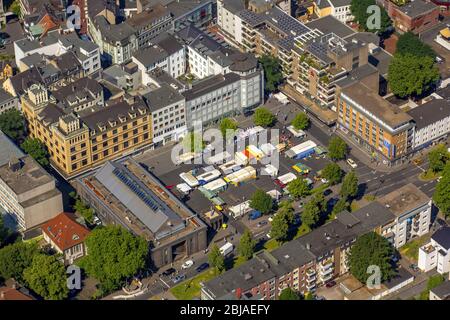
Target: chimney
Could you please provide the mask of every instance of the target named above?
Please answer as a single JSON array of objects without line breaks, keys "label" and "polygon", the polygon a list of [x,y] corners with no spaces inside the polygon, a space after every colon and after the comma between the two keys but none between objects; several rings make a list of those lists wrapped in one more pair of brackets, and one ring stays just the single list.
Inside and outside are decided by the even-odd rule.
[{"label": "chimney", "polygon": [[242,294],[242,290],[241,288],[237,288],[236,291],[236,296],[237,300],[241,300]]}]

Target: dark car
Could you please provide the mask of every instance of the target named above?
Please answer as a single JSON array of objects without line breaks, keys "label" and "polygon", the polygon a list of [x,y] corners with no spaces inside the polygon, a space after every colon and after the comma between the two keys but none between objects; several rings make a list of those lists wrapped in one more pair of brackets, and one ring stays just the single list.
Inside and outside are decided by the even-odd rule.
[{"label": "dark car", "polygon": [[204,263],[200,265],[196,268],[197,273],[198,272],[200,272],[208,268],[209,268],[209,263]]},{"label": "dark car", "polygon": [[168,269],[161,274],[165,276],[170,276],[172,274],[176,272],[177,271],[173,268],[170,268]]},{"label": "dark car", "polygon": [[329,288],[331,288],[335,286],[336,284],[336,282],[334,281],[330,281],[326,283],[326,287]]},{"label": "dark car", "polygon": [[328,196],[328,195],[332,194],[332,190],[330,189],[326,189],[323,193],[324,196]]},{"label": "dark car", "polygon": [[267,225],[268,222],[266,221],[260,221],[259,223],[258,221],[257,227],[262,227],[266,225]]}]

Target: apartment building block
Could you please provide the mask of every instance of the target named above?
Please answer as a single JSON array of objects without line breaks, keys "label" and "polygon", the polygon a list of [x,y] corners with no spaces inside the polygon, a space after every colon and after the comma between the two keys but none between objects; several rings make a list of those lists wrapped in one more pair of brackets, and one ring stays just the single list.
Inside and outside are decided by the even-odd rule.
[{"label": "apartment building block", "polygon": [[434,233],[428,243],[420,247],[419,251],[418,266],[423,272],[427,272],[436,269],[438,273],[443,274],[450,272],[450,227],[443,227]]},{"label": "apartment building block", "polygon": [[301,293],[314,292],[320,286],[334,278],[348,272],[348,252],[358,236],[372,231],[383,234],[390,223],[394,222],[395,216],[385,206],[377,202],[374,202],[354,213],[344,212],[338,215],[336,219],[301,237],[285,244],[269,253],[265,252],[255,254],[254,258],[236,268],[232,269],[202,285],[201,296],[202,300],[221,300],[233,295],[251,297],[264,300],[275,300],[283,289],[287,287],[293,288]]},{"label": "apartment building block", "polygon": [[83,40],[78,37],[76,33],[72,32],[67,34],[59,30],[56,30],[48,33],[43,39],[37,40],[22,39],[14,42],[14,51],[16,64],[21,72],[27,69],[27,66],[22,63],[25,58],[32,55],[37,54],[48,56],[59,56],[70,51],[74,53],[78,61],[81,65],[86,75],[90,75],[93,74],[101,69],[100,56],[100,51],[98,46],[92,42]]},{"label": "apartment building block", "polygon": [[438,99],[434,99],[419,106],[409,111],[408,110],[408,115],[412,117],[415,123],[415,127],[413,145],[414,149],[417,150],[428,146],[434,142],[446,137],[450,131],[450,103],[448,99],[439,97]]},{"label": "apartment building block", "polygon": [[413,184],[408,184],[392,192],[377,201],[386,206],[396,217],[392,226],[392,231],[387,228],[386,233],[382,235],[392,242],[395,248],[400,248],[414,238],[423,236],[430,231],[431,221],[432,202],[431,199]]},{"label": "apartment building block", "polygon": [[25,232],[38,226],[59,214],[63,210],[62,195],[60,191],[56,188],[55,181],[31,156],[25,155],[21,157],[11,156],[9,162],[0,166],[0,204],[6,213],[13,217],[16,223],[19,231]]},{"label": "apartment building block", "polygon": [[362,83],[355,83],[342,89],[339,96],[336,99],[336,103],[338,115],[337,126],[339,130],[348,135],[356,142],[364,147],[370,153],[373,158],[378,158],[386,163],[393,164],[405,157],[412,151],[413,147],[414,124],[413,119],[409,115],[379,96],[378,93],[373,91]]},{"label": "apartment building block", "polygon": [[108,160],[117,158],[151,144],[152,131],[152,122],[148,107],[140,97],[132,97],[127,100],[121,99],[108,101],[105,105],[97,104],[91,100],[90,105],[76,110],[71,107],[65,108],[49,98],[47,90],[41,86],[32,86],[27,95],[22,98],[22,106],[24,115],[27,121],[30,136],[38,139],[46,145],[49,151],[51,163],[61,174],[68,178],[94,168]]}]

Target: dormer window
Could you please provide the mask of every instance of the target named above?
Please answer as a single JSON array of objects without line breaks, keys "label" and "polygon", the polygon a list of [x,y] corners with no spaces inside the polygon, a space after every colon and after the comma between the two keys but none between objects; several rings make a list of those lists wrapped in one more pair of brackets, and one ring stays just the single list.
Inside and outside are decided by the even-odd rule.
[{"label": "dormer window", "polygon": [[111,127],[115,127],[117,123],[117,121],[110,119],[112,120],[108,120],[109,123]]},{"label": "dormer window", "polygon": [[143,108],[140,108],[138,109],[141,115],[145,115],[147,110]]},{"label": "dormer window", "polygon": [[98,126],[101,132],[105,131],[106,129],[106,127],[104,123],[100,122],[99,124],[98,122]]},{"label": "dormer window", "polygon": [[119,115],[118,117],[120,122],[122,123],[126,122],[126,117],[123,115]]},{"label": "dormer window", "polygon": [[137,118],[136,117],[136,113],[134,112],[129,112],[129,115],[131,119]]}]

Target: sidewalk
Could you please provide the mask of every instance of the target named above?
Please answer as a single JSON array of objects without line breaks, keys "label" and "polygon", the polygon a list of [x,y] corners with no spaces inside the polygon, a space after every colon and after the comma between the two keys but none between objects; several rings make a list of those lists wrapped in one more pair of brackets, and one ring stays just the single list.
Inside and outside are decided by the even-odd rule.
[{"label": "sidewalk", "polygon": [[350,154],[360,161],[365,165],[370,168],[377,171],[387,173],[391,173],[396,172],[407,167],[411,165],[408,161],[400,165],[392,166],[388,166],[380,162],[372,161],[366,150],[364,150],[362,146],[359,145],[351,139],[343,132],[336,128],[335,134],[344,140],[351,148]]}]

